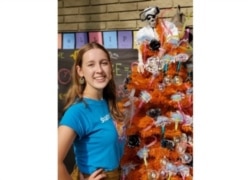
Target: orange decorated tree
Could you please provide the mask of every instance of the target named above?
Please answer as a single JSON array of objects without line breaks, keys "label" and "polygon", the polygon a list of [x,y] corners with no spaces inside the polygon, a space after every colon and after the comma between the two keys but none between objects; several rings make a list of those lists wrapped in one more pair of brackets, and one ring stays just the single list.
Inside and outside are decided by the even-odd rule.
[{"label": "orange decorated tree", "polygon": [[[140,37],[136,37],[141,41],[138,45],[139,58],[143,58],[131,65],[131,73],[128,75],[124,84],[124,88],[127,92],[128,96],[122,99],[119,104],[123,109],[127,119],[127,123],[125,127],[125,134],[126,142],[124,155],[121,161],[122,173],[123,180],[188,180],[192,179],[193,173],[193,125],[192,76],[192,48],[190,44],[190,32],[183,22],[178,21],[182,26],[177,27],[176,22],[169,22],[162,18],[157,17],[159,10],[157,7],[145,8],[141,16],[143,20],[155,18],[155,23],[153,29],[155,32],[156,36],[152,38],[147,35],[143,36],[146,31],[138,32]],[[138,70],[139,63],[143,69]]]}]

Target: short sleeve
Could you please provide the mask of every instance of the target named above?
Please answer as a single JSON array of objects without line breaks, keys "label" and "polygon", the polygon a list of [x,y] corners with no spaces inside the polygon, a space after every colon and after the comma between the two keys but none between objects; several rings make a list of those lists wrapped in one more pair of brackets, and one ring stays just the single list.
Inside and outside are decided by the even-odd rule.
[{"label": "short sleeve", "polygon": [[84,130],[84,126],[82,124],[81,117],[82,119],[81,108],[80,110],[79,106],[73,106],[69,108],[68,108],[62,117],[60,121],[59,126],[63,125],[72,128],[79,137],[80,138],[84,135],[86,130]]}]

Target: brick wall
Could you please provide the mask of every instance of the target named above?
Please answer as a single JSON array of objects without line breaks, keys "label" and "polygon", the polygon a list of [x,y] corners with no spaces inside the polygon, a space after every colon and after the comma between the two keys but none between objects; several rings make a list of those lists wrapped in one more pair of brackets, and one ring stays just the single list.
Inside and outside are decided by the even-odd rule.
[{"label": "brick wall", "polygon": [[103,31],[110,30],[137,30],[145,25],[145,23],[140,21],[139,16],[140,12],[145,8],[149,6],[158,6],[168,20],[176,13],[176,8],[179,4],[181,7],[181,11],[188,17],[186,25],[192,27],[193,25],[193,0],[139,0],[58,0],[58,32],[71,32],[92,31],[99,30]]}]

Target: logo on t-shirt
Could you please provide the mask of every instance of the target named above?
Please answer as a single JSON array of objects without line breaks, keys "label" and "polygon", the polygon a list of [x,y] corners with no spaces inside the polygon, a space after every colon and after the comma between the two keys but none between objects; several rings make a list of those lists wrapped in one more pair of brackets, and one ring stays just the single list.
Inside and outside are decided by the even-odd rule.
[{"label": "logo on t-shirt", "polygon": [[103,123],[107,121],[111,118],[110,115],[111,114],[108,114],[100,118],[100,121]]}]

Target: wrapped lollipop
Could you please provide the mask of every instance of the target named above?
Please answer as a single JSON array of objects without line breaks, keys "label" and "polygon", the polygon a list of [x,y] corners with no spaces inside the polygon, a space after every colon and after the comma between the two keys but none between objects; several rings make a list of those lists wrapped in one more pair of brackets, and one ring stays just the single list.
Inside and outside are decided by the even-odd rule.
[{"label": "wrapped lollipop", "polygon": [[170,54],[165,54],[162,58],[162,60],[166,63],[164,64],[174,63],[175,61],[175,56],[169,55]]},{"label": "wrapped lollipop", "polygon": [[140,96],[140,102],[138,107],[138,111],[143,105],[143,104],[147,103],[151,100],[152,96],[150,95],[151,94],[146,91],[141,91]]},{"label": "wrapped lollipop", "polygon": [[166,125],[171,123],[170,119],[168,117],[164,116],[158,116],[156,119],[156,121],[154,123],[156,127],[161,127],[161,132],[163,138],[163,136],[165,131],[165,127]]},{"label": "wrapped lollipop", "polygon": [[185,53],[181,53],[175,56],[175,61],[179,62],[178,63],[176,72],[177,71],[178,73],[180,71],[181,63],[185,62],[189,59],[189,55]]},{"label": "wrapped lollipop", "polygon": [[182,180],[186,180],[184,179],[188,176],[190,176],[190,170],[188,166],[184,165],[180,165],[178,166],[177,167],[178,173],[181,175],[182,179]]},{"label": "wrapped lollipop", "polygon": [[157,137],[156,136],[152,136],[153,138],[153,140],[151,142],[147,144],[137,152],[137,156],[138,156],[144,160],[144,163],[147,168],[148,163],[147,162],[148,153],[149,151],[149,147],[153,146],[157,141]]},{"label": "wrapped lollipop", "polygon": [[165,169],[168,174],[168,179],[166,180],[170,180],[172,176],[177,174],[178,172],[178,170],[176,166],[170,162],[168,162],[165,167]]},{"label": "wrapped lollipop", "polygon": [[183,93],[179,92],[176,93],[172,95],[171,96],[171,100],[178,102],[179,102],[183,99],[185,95]]},{"label": "wrapped lollipop", "polygon": [[177,103],[178,107],[179,110],[182,116],[182,117],[184,124],[186,121],[186,117],[182,110],[182,108],[180,102],[185,96],[183,93],[178,92],[176,93],[171,96],[171,100]]},{"label": "wrapped lollipop", "polygon": [[147,159],[149,150],[148,147],[145,146],[137,152],[137,156],[138,156],[145,161],[144,162],[144,163],[146,167],[148,166]]},{"label": "wrapped lollipop", "polygon": [[143,129],[143,131],[147,131],[154,126],[159,127],[161,127],[161,133],[163,137],[165,130],[165,126],[166,124],[170,124],[171,122],[171,121],[168,117],[164,116],[159,116],[161,115],[157,116],[158,117],[154,118],[154,122],[146,127],[146,128]]},{"label": "wrapped lollipop", "polygon": [[125,180],[126,176],[128,175],[130,171],[135,169],[135,166],[137,166],[137,164],[129,163],[130,164],[126,164],[122,166],[121,165],[122,173],[122,180]]},{"label": "wrapped lollipop", "polygon": [[169,62],[170,63],[175,61],[174,56],[172,56],[167,54],[165,55],[160,59],[164,62],[163,71],[164,73],[168,71]]},{"label": "wrapped lollipop", "polygon": [[177,54],[175,57],[174,55],[175,61],[180,62],[185,62],[189,59],[189,55],[185,53],[181,53]]},{"label": "wrapped lollipop", "polygon": [[178,128],[179,123],[183,121],[183,117],[181,113],[178,111],[174,112],[172,112],[171,115],[171,120],[174,121],[175,125],[175,130],[179,129]]}]

